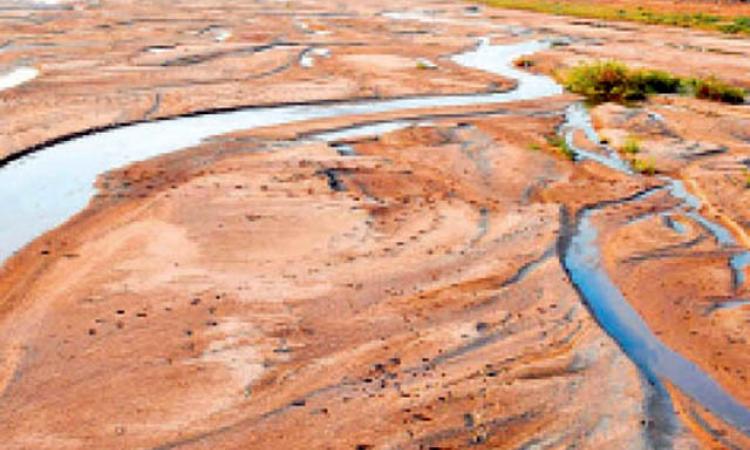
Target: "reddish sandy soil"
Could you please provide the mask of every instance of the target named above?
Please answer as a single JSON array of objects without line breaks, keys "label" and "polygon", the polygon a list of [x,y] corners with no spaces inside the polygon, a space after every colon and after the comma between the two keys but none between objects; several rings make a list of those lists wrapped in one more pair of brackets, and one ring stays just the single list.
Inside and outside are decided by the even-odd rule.
[{"label": "reddish sandy soil", "polygon": [[[573,214],[585,205],[628,196],[661,182],[653,176],[626,176],[590,162],[573,163],[548,144],[573,96],[510,104],[423,110],[315,121],[219,136],[198,146],[110,172],[99,178],[99,193],[84,212],[27,246],[0,268],[0,435],[5,449],[188,448],[592,448],[749,448],[749,440],[669,385],[674,406],[654,405],[653,389],[619,347],[596,323],[567,277],[557,253],[563,210]],[[141,2],[104,0],[61,8],[10,9],[0,22],[0,67],[32,66],[41,70],[37,79],[0,93],[0,152],[4,157],[64,135],[98,127],[238,106],[445,93],[481,93],[512,88],[514,82],[454,65],[449,56],[471,47],[481,35],[499,42],[566,35],[573,41],[535,56],[536,70],[548,72],[591,58],[611,57],[686,74],[714,73],[750,87],[750,42],[707,33],[631,24],[606,24],[520,12],[483,9],[478,17],[466,16],[462,2],[413,1],[409,10],[437,11],[442,23],[390,20],[381,12],[405,9],[401,2],[378,0],[362,5],[329,1],[217,1]],[[657,220],[629,221],[641,212],[623,205],[598,219],[605,268],[637,311],[666,344],[694,362],[746,406],[750,406],[750,307],[715,308],[731,296],[750,296],[747,287],[732,293],[726,254],[692,222],[677,216],[688,231],[679,235]],[[617,148],[634,135],[662,173],[681,179],[707,203],[703,213],[727,225],[741,244],[749,246],[750,215],[744,169],[750,156],[750,113],[747,106],[730,107],[686,98],[659,98],[636,106],[601,105],[591,111],[597,128]],[[418,124],[386,135],[350,141],[358,155],[345,156],[309,135],[360,123],[410,117]],[[301,54],[312,47],[331,50],[308,67],[300,65]],[[645,207],[660,211],[671,206],[666,196],[657,196]],[[437,63],[435,71],[418,68],[420,57]],[[595,148],[579,134],[579,145]]]}]

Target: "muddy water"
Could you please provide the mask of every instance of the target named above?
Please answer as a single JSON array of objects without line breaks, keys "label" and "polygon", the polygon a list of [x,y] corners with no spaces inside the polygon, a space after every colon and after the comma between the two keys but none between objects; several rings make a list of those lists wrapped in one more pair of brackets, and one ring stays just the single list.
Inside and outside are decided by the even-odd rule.
[{"label": "muddy water", "polygon": [[[537,41],[496,47],[485,39],[472,51],[453,57],[456,63],[519,80],[517,88],[510,92],[468,96],[434,96],[372,102],[350,102],[257,108],[139,124],[92,134],[54,145],[0,167],[0,203],[4,206],[0,219],[0,262],[41,234],[59,225],[86,206],[94,194],[94,180],[102,173],[134,162],[199,144],[204,138],[234,131],[308,120],[432,107],[486,104],[535,99],[562,93],[561,87],[547,77],[529,74],[512,67],[513,59],[547,48],[547,43]],[[602,326],[644,372],[645,376],[658,385],[660,379],[668,379],[693,398],[735,426],[749,432],[750,412],[735,401],[694,364],[664,346],[632,308],[602,268],[596,239],[597,231],[591,219],[604,206],[597,206],[584,211],[561,241],[561,259],[572,281]],[[597,141],[586,110],[577,105],[569,111],[565,137],[572,145],[572,132],[578,128]],[[577,149],[577,157],[591,159],[632,175],[629,167],[612,152],[595,153]],[[691,197],[685,195],[683,202],[707,227],[715,224],[700,217]],[[323,136],[326,141],[359,135],[355,133]],[[676,198],[682,195],[678,182],[670,182]],[[715,235],[718,239],[726,237],[717,228]]]}]

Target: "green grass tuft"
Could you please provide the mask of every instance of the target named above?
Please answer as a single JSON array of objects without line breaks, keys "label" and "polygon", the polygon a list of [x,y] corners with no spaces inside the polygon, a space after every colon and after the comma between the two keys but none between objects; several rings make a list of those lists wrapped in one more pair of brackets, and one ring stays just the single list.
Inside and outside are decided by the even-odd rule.
[{"label": "green grass tuft", "polygon": [[634,137],[628,137],[625,141],[623,145],[622,150],[624,153],[633,155],[638,154],[641,150],[641,145],[639,141]]},{"label": "green grass tuft", "polygon": [[642,100],[653,94],[679,92],[681,84],[680,79],[666,72],[653,70],[639,69],[631,69],[623,63],[618,61],[598,61],[594,62],[581,64],[569,70],[563,77],[563,83],[566,89],[584,96],[593,101],[600,102],[606,101],[627,102]]},{"label": "green grass tuft", "polygon": [[714,77],[704,79],[692,78],[684,79],[664,71],[635,68],[631,68],[619,61],[608,60],[582,63],[559,76],[566,89],[584,96],[589,100],[595,102],[611,101],[625,103],[643,100],[654,94],[668,94],[683,93],[690,94],[698,98],[733,104],[744,103],[745,91],[741,88],[732,86]]},{"label": "green grass tuft", "polygon": [[651,159],[646,160],[637,158],[632,160],[632,166],[635,171],[642,174],[650,175],[654,175],[657,171],[655,162]]},{"label": "green grass tuft", "polygon": [[693,95],[697,98],[726,103],[733,104],[740,104],[744,103],[745,97],[745,91],[741,88],[732,86],[714,77],[710,77],[705,79],[697,79],[693,78],[685,80],[683,83],[685,90]]},{"label": "green grass tuft", "polygon": [[564,138],[558,135],[551,135],[547,136],[547,140],[548,144],[555,148],[559,153],[565,157],[570,160],[575,160],[575,153],[573,149],[569,146]]}]

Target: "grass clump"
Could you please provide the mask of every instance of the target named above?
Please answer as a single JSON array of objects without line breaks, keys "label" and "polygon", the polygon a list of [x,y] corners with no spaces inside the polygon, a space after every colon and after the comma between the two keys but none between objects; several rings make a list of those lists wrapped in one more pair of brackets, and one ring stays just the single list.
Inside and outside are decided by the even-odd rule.
[{"label": "grass clump", "polygon": [[621,62],[608,60],[580,64],[559,76],[565,88],[572,92],[580,94],[594,102],[612,101],[622,103],[644,100],[650,95],[683,93],[692,95],[698,98],[733,104],[744,103],[745,91],[741,88],[733,86],[713,77],[703,79],[695,78],[681,78],[664,71],[635,68],[631,68]]},{"label": "grass clump", "polygon": [[641,145],[639,140],[631,136],[626,139],[623,145],[622,150],[624,153],[632,155],[638,154],[641,150]]},{"label": "grass clump", "polygon": [[591,63],[581,64],[569,70],[563,77],[563,83],[566,89],[584,96],[593,101],[601,102],[605,101],[628,102],[643,100],[649,95],[660,93],[675,93],[680,90],[681,80],[667,72],[642,69],[632,69],[623,63],[616,61],[599,61]]},{"label": "grass clump", "polygon": [[642,174],[649,175],[653,175],[657,173],[656,164],[652,159],[644,159],[636,158],[632,160],[632,166],[635,171]]},{"label": "grass clump", "polygon": [[697,98],[726,103],[733,104],[740,104],[744,103],[745,97],[745,91],[741,88],[730,85],[714,77],[710,77],[705,79],[699,79],[693,78],[685,80],[683,83],[685,90],[693,95]]},{"label": "grass clump", "polygon": [[718,26],[719,30],[725,33],[730,34],[750,34],[750,17],[745,16],[735,17],[731,23],[723,23]]},{"label": "grass clump", "polygon": [[565,157],[570,160],[575,160],[575,153],[573,149],[569,146],[566,140],[562,137],[558,135],[551,135],[547,136],[547,140],[548,144],[556,149],[559,153]]}]

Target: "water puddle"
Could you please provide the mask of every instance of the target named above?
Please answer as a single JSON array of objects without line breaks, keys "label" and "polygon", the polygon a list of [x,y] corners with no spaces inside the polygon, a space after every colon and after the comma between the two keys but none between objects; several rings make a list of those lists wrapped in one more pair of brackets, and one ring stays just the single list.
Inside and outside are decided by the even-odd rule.
[{"label": "water puddle", "polygon": [[324,48],[311,48],[301,53],[299,64],[304,68],[312,68],[315,63],[315,57],[324,58],[329,58],[331,54],[330,49]]},{"label": "water puddle", "polygon": [[70,6],[66,5],[70,3],[74,0],[14,0],[18,3],[25,7],[32,9],[54,9],[67,8]]},{"label": "water puddle", "polygon": [[733,256],[730,260],[730,264],[733,274],[733,285],[735,290],[738,290],[746,285],[747,279],[746,273],[748,268],[750,265],[750,252],[742,252]]},{"label": "water puddle", "polygon": [[337,143],[332,145],[332,146],[337,152],[340,156],[345,156],[349,157],[353,156],[357,156],[356,150],[353,146],[348,144]]},{"label": "water puddle", "polygon": [[37,69],[30,67],[19,67],[4,74],[0,75],[0,91],[16,87],[32,80],[38,76],[39,72]]},{"label": "water puddle", "polygon": [[145,48],[144,51],[148,53],[166,53],[175,50],[176,46],[172,45],[153,45],[155,46],[150,46]]}]

